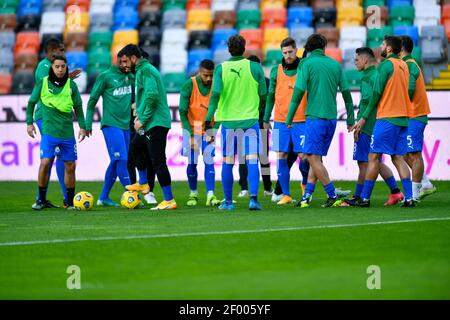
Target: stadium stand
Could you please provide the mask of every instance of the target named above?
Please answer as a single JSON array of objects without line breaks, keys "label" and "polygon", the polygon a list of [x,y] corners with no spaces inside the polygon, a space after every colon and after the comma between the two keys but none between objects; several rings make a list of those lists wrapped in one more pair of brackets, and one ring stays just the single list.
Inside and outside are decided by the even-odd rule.
[{"label": "stadium stand", "polygon": [[412,55],[423,67],[428,89],[450,89],[449,45],[450,37],[450,1],[418,0],[185,0],[2,0],[0,6],[0,66],[0,94],[17,93],[30,93],[34,83],[33,72],[38,62],[44,55],[43,45],[48,38],[56,37],[64,41],[70,68],[82,68],[82,73],[78,81],[81,90],[89,92],[97,75],[116,61],[116,54],[126,44],[135,43],[148,53],[150,61],[161,70],[169,92],[177,92],[185,79],[195,73],[200,59],[209,58],[220,64],[229,57],[226,42],[229,36],[239,33],[248,41],[245,55],[254,54],[261,58],[266,70],[281,61],[279,42],[289,35],[295,39],[300,50],[304,45],[308,36],[315,32],[321,33],[329,39],[326,54],[341,62],[352,87],[356,89],[360,78],[353,65],[354,49],[360,46],[375,48],[376,56],[381,59],[378,47],[386,34],[410,35],[416,46]]}]

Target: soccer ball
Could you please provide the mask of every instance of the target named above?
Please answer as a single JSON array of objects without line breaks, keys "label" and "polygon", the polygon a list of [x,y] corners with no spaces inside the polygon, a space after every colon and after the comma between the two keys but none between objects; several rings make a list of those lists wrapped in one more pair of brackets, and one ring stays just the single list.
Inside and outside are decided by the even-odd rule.
[{"label": "soccer ball", "polygon": [[89,210],[93,207],[94,199],[94,198],[91,193],[85,191],[81,191],[75,195],[73,201],[75,209],[76,207],[78,210],[85,211]]},{"label": "soccer ball", "polygon": [[125,191],[122,196],[120,202],[122,206],[129,209],[133,209],[137,207],[141,204],[142,201],[140,196],[138,192],[132,191]]}]

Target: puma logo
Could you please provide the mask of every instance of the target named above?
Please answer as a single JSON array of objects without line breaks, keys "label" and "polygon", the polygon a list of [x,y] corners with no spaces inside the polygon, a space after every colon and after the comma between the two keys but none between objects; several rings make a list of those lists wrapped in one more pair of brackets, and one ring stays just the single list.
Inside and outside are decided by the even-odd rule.
[{"label": "puma logo", "polygon": [[240,75],[242,68],[238,69],[240,70],[238,71],[234,69],[232,67],[230,71],[233,73],[236,73],[237,74],[240,79],[241,77]]}]

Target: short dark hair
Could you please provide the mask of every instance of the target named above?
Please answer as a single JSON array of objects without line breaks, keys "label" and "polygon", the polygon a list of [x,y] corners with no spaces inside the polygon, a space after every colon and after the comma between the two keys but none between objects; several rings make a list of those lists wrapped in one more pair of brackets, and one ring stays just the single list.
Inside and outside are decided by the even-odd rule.
[{"label": "short dark hair", "polygon": [[305,45],[305,50],[308,50],[306,51],[311,52],[317,49],[325,49],[326,45],[327,45],[327,41],[326,37],[321,34],[316,33],[309,36]]},{"label": "short dark hair", "polygon": [[57,49],[64,45],[63,44],[63,43],[60,39],[52,37],[52,38],[47,39],[44,45],[45,52],[47,53],[51,50],[53,49]]},{"label": "short dark hair", "polygon": [[129,44],[127,45],[119,51],[117,55],[119,58],[125,55],[126,56],[128,57],[135,56],[138,58],[141,58],[142,56],[138,46],[133,44]]},{"label": "short dark hair", "polygon": [[387,35],[384,38],[385,43],[386,41],[386,45],[391,47],[394,54],[396,54],[396,55],[400,53],[402,46],[402,39],[401,41],[400,37]]},{"label": "short dark hair", "polygon": [[294,48],[296,48],[296,43],[294,39],[290,37],[286,38],[281,42],[280,47],[281,49],[285,47],[292,46]]},{"label": "short dark hair", "polygon": [[145,59],[149,59],[150,56],[148,52],[147,52],[141,48],[139,48],[140,54],[141,52],[141,57]]},{"label": "short dark hair", "polygon": [[403,50],[409,53],[413,53],[412,52],[414,48],[414,43],[411,37],[407,36],[402,36],[401,38],[402,46]]},{"label": "short dark hair", "polygon": [[199,67],[208,70],[214,70],[215,66],[214,62],[212,60],[208,59],[205,59],[200,62]]},{"label": "short dark hair", "polygon": [[63,60],[66,64],[67,62],[67,60],[65,56],[60,54],[53,54],[51,58],[51,60],[50,58],[52,64],[57,60]]},{"label": "short dark hair", "polygon": [[375,59],[375,55],[372,49],[367,47],[361,47],[356,49],[356,54],[361,55],[366,55],[370,57],[371,59]]},{"label": "short dark hair", "polygon": [[246,40],[240,35],[234,35],[229,37],[227,42],[228,48],[229,53],[233,56],[239,56],[244,54],[245,50]]},{"label": "short dark hair", "polygon": [[255,55],[251,55],[247,57],[247,59],[254,62],[261,63],[261,61],[259,57]]}]

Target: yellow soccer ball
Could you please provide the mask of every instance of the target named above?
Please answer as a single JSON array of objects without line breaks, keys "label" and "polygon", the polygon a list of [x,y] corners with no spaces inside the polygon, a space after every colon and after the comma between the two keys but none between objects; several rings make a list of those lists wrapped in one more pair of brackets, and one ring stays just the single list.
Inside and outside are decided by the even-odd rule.
[{"label": "yellow soccer ball", "polygon": [[91,193],[85,191],[81,191],[75,195],[73,201],[75,209],[76,207],[78,210],[85,211],[90,210],[93,206],[94,202],[94,198]]},{"label": "yellow soccer ball", "polygon": [[129,209],[133,209],[137,207],[141,204],[142,201],[140,196],[138,192],[132,191],[125,191],[122,196],[120,202],[122,206]]}]

